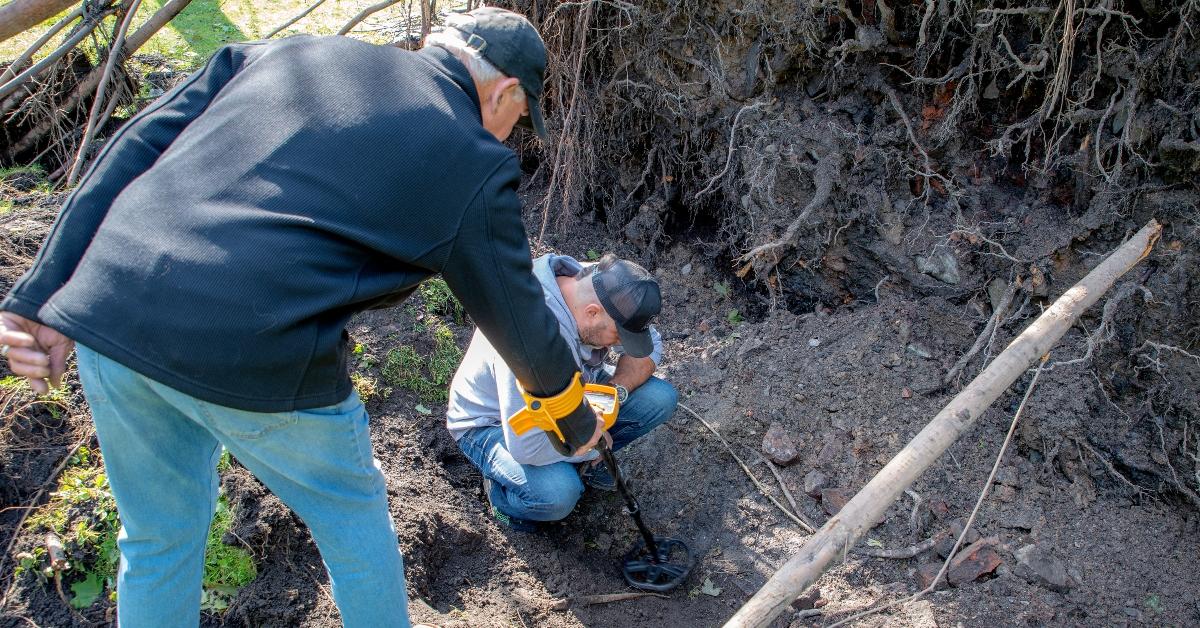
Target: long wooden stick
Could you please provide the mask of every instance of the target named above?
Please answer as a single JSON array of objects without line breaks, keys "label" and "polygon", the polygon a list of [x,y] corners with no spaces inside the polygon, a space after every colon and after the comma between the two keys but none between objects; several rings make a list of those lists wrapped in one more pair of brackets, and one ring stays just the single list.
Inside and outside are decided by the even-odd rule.
[{"label": "long wooden stick", "polygon": [[280,32],[286,29],[305,17],[325,2],[327,0],[317,0],[317,1],[304,10],[304,11],[290,19],[263,37],[263,39],[270,39]]},{"label": "long wooden stick", "polygon": [[337,33],[340,37],[345,35],[366,18],[375,13],[398,3],[401,0],[385,0],[365,8],[349,20]]},{"label": "long wooden stick", "polygon": [[[125,7],[125,14],[109,52],[101,79],[98,84],[87,124],[75,159],[67,178],[67,187],[75,184],[86,158],[87,151],[97,129],[97,122],[104,107],[107,87],[123,50],[127,32],[133,17],[141,4],[141,0],[130,0]],[[116,93],[112,101],[116,103]]]},{"label": "long wooden stick", "polygon": [[83,15],[84,5],[80,4],[55,24],[32,44],[0,74],[0,83],[4,83],[14,77],[17,71],[30,61],[37,52],[66,26]]},{"label": "long wooden stick", "polygon": [[1126,272],[1149,253],[1161,232],[1161,226],[1152,219],[1147,225],[1062,296],[1019,336],[978,376],[969,384],[900,452],[799,550],[726,624],[726,628],[762,627],[767,625],[820,576],[833,559],[848,552],[863,534],[881,519],[889,506],[960,436],[970,428],[978,417],[1019,377],[1043,355],[1048,352],[1084,312],[1092,305]]},{"label": "long wooden stick", "polygon": [[73,34],[57,49],[49,55],[7,82],[0,86],[0,100],[14,92],[28,81],[36,77],[53,65],[93,31],[107,15],[111,14],[115,9],[110,8],[103,11],[81,24],[79,29]]},{"label": "long wooden stick", "polygon": [[[120,61],[132,54],[147,42],[152,36],[185,8],[192,0],[169,0],[132,34],[127,38]],[[71,112],[77,107],[86,95],[96,88],[103,73],[103,68],[94,68],[72,91],[70,95],[57,105],[57,109],[62,112]],[[10,159],[36,145],[57,124],[57,118],[49,118],[41,123],[7,150],[6,155]]]},{"label": "long wooden stick", "polygon": [[14,0],[0,8],[0,42],[31,28],[78,3],[77,0]]}]

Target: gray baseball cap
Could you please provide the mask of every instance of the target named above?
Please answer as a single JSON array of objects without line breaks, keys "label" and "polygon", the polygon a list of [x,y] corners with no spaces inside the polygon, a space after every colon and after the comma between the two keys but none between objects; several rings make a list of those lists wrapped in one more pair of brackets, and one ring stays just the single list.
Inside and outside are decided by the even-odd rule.
[{"label": "gray baseball cap", "polygon": [[519,125],[533,130],[543,142],[549,140],[540,106],[547,58],[545,44],[536,29],[526,18],[514,12],[493,7],[483,7],[466,13],[452,14],[447,20],[447,25],[465,34],[466,45],[476,50],[488,61],[507,76],[518,79],[527,97],[529,116],[520,118]]},{"label": "gray baseball cap", "polygon": [[604,255],[592,270],[591,279],[599,301],[616,324],[623,351],[634,357],[641,358],[649,356],[654,351],[650,327],[652,320],[660,313],[662,301],[658,283],[648,271],[636,263],[620,259],[610,253]]}]

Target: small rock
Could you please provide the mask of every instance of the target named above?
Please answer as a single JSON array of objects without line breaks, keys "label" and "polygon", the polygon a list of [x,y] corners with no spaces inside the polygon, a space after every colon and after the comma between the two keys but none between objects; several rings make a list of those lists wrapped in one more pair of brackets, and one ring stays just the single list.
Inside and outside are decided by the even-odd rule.
[{"label": "small rock", "polygon": [[815,348],[820,346],[821,342],[820,338],[810,338],[808,341],[808,346],[811,348]]},{"label": "small rock", "polygon": [[1000,302],[1009,285],[1003,280],[998,278],[992,280],[988,285],[987,290],[991,306],[993,311],[999,307]]},{"label": "small rock", "polygon": [[917,270],[947,284],[956,285],[961,281],[957,260],[950,251],[942,250],[927,256],[917,256],[915,261]]},{"label": "small rock", "polygon": [[805,476],[803,483],[803,489],[805,493],[815,498],[819,496],[821,492],[827,485],[827,478],[825,474],[820,471],[814,469]]},{"label": "small rock", "polygon": [[682,267],[680,272],[684,276],[690,275],[692,268],[692,264],[689,262]]},{"label": "small rock", "polygon": [[1034,513],[1027,509],[1023,508],[1013,508],[1002,511],[997,521],[998,526],[1005,528],[1032,531],[1038,523],[1038,518]]},{"label": "small rock", "polygon": [[1039,585],[1058,592],[1066,592],[1071,587],[1071,582],[1064,565],[1046,549],[1033,544],[1022,546],[1014,554],[1017,564],[1014,573],[1032,584]]},{"label": "small rock", "polygon": [[799,456],[799,451],[794,441],[777,422],[772,422],[762,441],[762,451],[770,460],[781,466],[786,466],[795,462]]},{"label": "small rock", "polygon": [[[962,533],[965,519],[959,518],[950,522],[950,530],[951,534],[941,540],[934,548],[940,556],[944,558],[948,556],[957,539]],[[980,539],[980,535],[973,526],[968,532],[964,540],[964,547],[974,543]]]},{"label": "small rock", "polygon": [[999,468],[994,481],[999,484],[1016,488],[1020,488],[1021,484],[1019,477],[1017,467],[1010,465]]},{"label": "small rock", "polygon": [[998,537],[987,537],[972,544],[955,556],[950,565],[947,576],[951,585],[956,586],[967,583],[973,582],[980,577],[993,571],[1002,563],[1002,559],[993,547],[998,543]]},{"label": "small rock", "polygon": [[836,488],[830,489],[823,489],[820,494],[820,498],[822,506],[827,513],[832,516],[837,514],[854,495],[848,489]]},{"label": "small rock", "polygon": [[914,343],[907,345],[906,350],[913,354],[924,359],[932,359],[932,352],[922,345],[917,343]]},{"label": "small rock", "polygon": [[907,387],[903,387],[901,394],[902,399],[908,399],[912,398],[913,394],[912,390]]},{"label": "small rock", "polygon": [[[939,562],[935,563],[926,563],[920,566],[917,570],[917,577],[919,588],[922,590],[928,588],[941,569],[942,563]],[[938,588],[946,588],[946,582],[943,577]]]},{"label": "small rock", "polygon": [[818,466],[828,465],[837,459],[840,451],[840,447],[835,439],[831,437],[825,443],[817,457],[816,464]]},{"label": "small rock", "polygon": [[710,332],[711,326],[707,320],[701,320],[697,325],[697,330],[701,333],[705,333]]},{"label": "small rock", "polygon": [[994,488],[993,493],[996,499],[1002,502],[1009,503],[1013,502],[1017,500],[1017,490],[1010,486],[999,485]]},{"label": "small rock", "polygon": [[819,588],[813,587],[806,591],[799,597],[794,600],[791,605],[796,610],[806,610],[815,608],[815,604],[821,597],[821,592]]}]

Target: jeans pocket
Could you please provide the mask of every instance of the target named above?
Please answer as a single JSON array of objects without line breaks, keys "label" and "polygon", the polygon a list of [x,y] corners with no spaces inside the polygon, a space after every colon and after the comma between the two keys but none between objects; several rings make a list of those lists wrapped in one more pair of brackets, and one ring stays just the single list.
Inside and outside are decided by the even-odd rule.
[{"label": "jeans pocket", "polygon": [[85,397],[91,407],[107,403],[108,399],[104,386],[104,379],[101,374],[100,361],[104,358],[89,348],[77,343],[76,348],[76,359],[79,376],[84,389]]},{"label": "jeans pocket", "polygon": [[205,402],[201,402],[198,408],[213,429],[237,439],[258,439],[276,430],[297,423],[298,419],[297,412],[264,413],[238,410]]}]

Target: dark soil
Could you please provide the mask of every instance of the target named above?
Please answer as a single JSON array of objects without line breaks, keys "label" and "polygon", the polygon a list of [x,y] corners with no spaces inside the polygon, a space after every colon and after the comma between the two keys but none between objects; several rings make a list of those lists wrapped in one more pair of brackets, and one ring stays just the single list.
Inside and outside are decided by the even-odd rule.
[{"label": "dark soil", "polygon": [[[653,2],[548,5],[534,0],[514,4],[539,20],[552,55],[547,119],[574,139],[560,151],[521,151],[532,181],[526,224],[538,248],[581,257],[610,250],[645,264],[663,284],[664,377],[677,386],[682,403],[712,423],[778,501],[787,503],[760,452],[772,425],[797,444],[798,458],[778,471],[804,518],[820,526],[840,498],[853,495],[1040,312],[1152,217],[1165,225],[1156,248],[1073,327],[1052,352],[973,528],[990,542],[998,565],[916,601],[858,621],[858,626],[1197,625],[1200,618],[1200,292],[1197,83],[1196,3],[1130,2],[1075,4],[1077,44],[1063,84],[1054,72],[1063,23],[1038,12],[1009,14],[983,28],[995,3],[896,3],[890,26],[881,0],[794,4],[763,1],[734,12],[726,3]],[[381,391],[366,402],[406,565],[413,618],[447,626],[720,626],[802,545],[807,535],[758,489],[710,430],[685,411],[620,454],[646,520],[658,534],[685,539],[699,560],[688,582],[672,594],[589,606],[567,603],[589,595],[628,592],[617,563],[638,536],[616,494],[588,492],[570,517],[539,535],[501,529],[487,514],[478,473],[458,451],[442,424],[445,405],[378,382]],[[868,558],[860,550],[907,547],[961,525],[974,506],[1033,373],[1028,373],[1001,396],[795,608],[819,607],[821,616],[783,615],[775,626],[824,625],[922,589],[921,574],[942,564],[941,545],[909,559]],[[206,625],[327,626],[339,622],[319,556],[302,522],[236,463],[222,481],[236,520],[227,542],[251,549],[260,575]],[[14,530],[23,511],[88,424],[86,408],[74,390],[69,413],[57,419],[19,395],[0,401],[0,543],[18,535],[0,580],[11,583],[0,625],[80,625],[50,585],[28,572],[11,580],[12,555],[42,542],[36,530]],[[363,349],[358,372],[376,378],[387,351],[406,345],[430,354],[429,316],[418,296],[402,307],[360,315],[349,330]],[[0,190],[17,208],[0,220],[0,293],[29,265],[59,202],[20,190],[15,182]],[[1009,285],[1014,303],[977,353],[949,383],[944,377],[977,340]],[[1028,126],[1057,84],[1066,95],[1045,122]],[[106,600],[81,613],[88,623],[112,620]],[[1039,579],[1023,562],[1032,550],[1053,577]],[[1046,53],[1050,68],[1021,78],[1015,61],[1032,66]],[[463,348],[471,334],[470,323],[450,325]],[[582,112],[562,111],[577,89]]]}]

